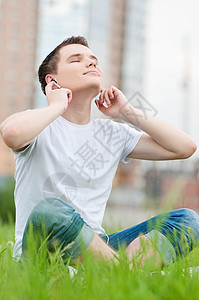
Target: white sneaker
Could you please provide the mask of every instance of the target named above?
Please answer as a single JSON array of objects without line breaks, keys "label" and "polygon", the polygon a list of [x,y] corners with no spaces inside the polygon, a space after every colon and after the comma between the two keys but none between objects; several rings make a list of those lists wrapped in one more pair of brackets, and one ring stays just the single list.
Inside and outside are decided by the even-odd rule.
[{"label": "white sneaker", "polygon": [[72,266],[68,266],[68,269],[70,278],[71,278],[75,277],[73,276],[76,275],[78,271],[73,267]]}]

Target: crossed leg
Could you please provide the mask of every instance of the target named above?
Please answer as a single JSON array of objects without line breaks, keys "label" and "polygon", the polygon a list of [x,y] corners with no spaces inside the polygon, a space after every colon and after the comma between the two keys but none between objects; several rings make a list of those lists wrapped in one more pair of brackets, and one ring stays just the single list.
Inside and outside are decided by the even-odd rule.
[{"label": "crossed leg", "polygon": [[[159,253],[156,251],[151,242],[146,236],[142,235],[143,236],[138,237],[131,242],[126,249],[127,258],[128,258],[130,265],[130,270],[133,266],[133,262],[132,264],[133,257],[135,257],[143,253],[143,249],[143,245],[147,243],[148,245],[147,252],[142,255],[141,263],[143,267],[144,266],[145,260],[150,258],[151,256],[156,255],[157,259],[157,265],[163,264]],[[117,264],[119,263],[118,257],[118,252],[107,244],[98,234],[94,233],[93,238],[90,244],[85,251],[86,253],[90,252],[98,259],[102,259],[108,262],[108,261],[112,260],[113,261]],[[75,265],[79,260],[82,261],[82,255],[81,255],[76,259],[72,260],[71,263]]]},{"label": "crossed leg", "polygon": [[90,251],[97,257],[107,260],[113,259],[118,264],[117,254],[120,245],[125,245],[127,256],[131,262],[134,257],[143,252],[142,245],[147,243],[148,245],[147,249],[148,251],[140,255],[142,265],[144,265],[145,261],[155,254],[156,265],[162,264],[167,265],[172,262],[174,262],[177,256],[182,257],[186,255],[199,244],[199,217],[193,210],[187,209],[179,209],[159,215],[149,220],[122,231],[109,235],[109,246],[97,235],[95,233],[92,241],[86,250],[86,251]]},{"label": "crossed leg", "polygon": [[[150,244],[148,251],[142,258],[142,264],[154,254],[154,233],[157,233],[158,251],[164,259],[164,263],[168,264],[176,259],[176,255],[185,256],[199,243],[199,217],[193,210],[187,209],[180,209],[165,213],[127,229],[122,231],[108,235],[108,245],[105,236],[100,236],[93,231],[84,221],[78,213],[70,206],[55,198],[48,198],[41,201],[32,211],[26,225],[22,242],[22,250],[24,255],[27,250],[27,239],[30,225],[33,225],[35,238],[41,233],[44,238],[48,238],[47,244],[49,251],[53,251],[55,247],[61,246],[63,253],[63,260],[71,258],[74,263],[76,258],[81,259],[82,247],[82,241],[86,252],[92,252],[95,257],[108,261],[112,260],[118,264],[118,252],[119,247],[124,245],[130,262],[142,249],[142,242]],[[42,227],[44,223],[46,236],[44,237]]]}]

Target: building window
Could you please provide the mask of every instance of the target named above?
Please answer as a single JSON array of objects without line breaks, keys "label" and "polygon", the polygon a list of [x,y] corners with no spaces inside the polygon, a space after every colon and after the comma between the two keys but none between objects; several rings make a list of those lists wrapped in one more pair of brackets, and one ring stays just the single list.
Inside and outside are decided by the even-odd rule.
[{"label": "building window", "polygon": [[35,28],[33,25],[32,27],[28,27],[26,31],[26,35],[31,38],[35,38]]},{"label": "building window", "polygon": [[35,42],[34,41],[32,42],[30,41],[26,46],[26,48],[27,52],[32,53],[35,51]]},{"label": "building window", "polygon": [[12,52],[19,51],[20,47],[20,42],[17,40],[13,39],[13,40],[8,41],[7,45],[7,49]]},{"label": "building window", "polygon": [[6,91],[8,95],[16,95],[17,91],[17,86],[15,85],[10,85],[9,83],[7,90]]},{"label": "building window", "polygon": [[24,80],[27,82],[32,82],[34,79],[34,73],[31,71],[29,71],[25,73],[24,76]]},{"label": "building window", "polygon": [[34,64],[34,56],[32,55],[28,55],[30,56],[26,57],[25,64],[28,68],[33,68]]},{"label": "building window", "polygon": [[7,107],[12,108],[12,109],[16,107],[17,107],[17,105],[16,100],[15,100],[12,98],[8,100],[7,103]]},{"label": "building window", "polygon": [[27,97],[32,97],[33,91],[33,87],[31,86],[27,86],[25,87],[24,87],[23,91],[23,95]]},{"label": "building window", "polygon": [[10,0],[12,6],[16,6],[14,7],[21,5],[21,0]]},{"label": "building window", "polygon": [[28,21],[31,23],[35,23],[37,18],[36,14],[33,12],[34,13],[30,13],[28,17]]},{"label": "building window", "polygon": [[18,75],[18,71],[15,69],[9,69],[8,71],[7,69],[6,75],[6,79],[11,80],[12,81],[17,79]]},{"label": "building window", "polygon": [[36,5],[38,4],[37,1],[33,0],[28,0],[28,3],[27,3],[29,7],[33,8],[38,6]]},{"label": "building window", "polygon": [[13,27],[9,28],[10,34],[17,35],[19,35],[21,32],[21,28],[19,26],[15,25],[16,26],[11,26]]},{"label": "building window", "polygon": [[14,10],[13,12],[12,10],[11,17],[12,21],[18,21],[16,22],[20,21],[21,15],[20,16],[20,11]]},{"label": "building window", "polygon": [[19,59],[20,58],[16,55],[11,55],[9,59],[10,63],[14,65],[14,64],[18,63]]}]

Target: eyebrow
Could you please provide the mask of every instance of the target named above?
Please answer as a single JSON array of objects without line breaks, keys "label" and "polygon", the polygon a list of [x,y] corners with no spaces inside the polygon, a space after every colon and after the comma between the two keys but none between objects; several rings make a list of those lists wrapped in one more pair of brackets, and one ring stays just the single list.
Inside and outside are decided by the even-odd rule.
[{"label": "eyebrow", "polygon": [[[79,53],[75,54],[73,54],[69,56],[66,60],[68,61],[69,60],[73,57],[85,56],[83,55],[85,54]],[[92,55],[90,55],[89,58],[95,59],[97,62],[98,64],[98,60],[96,56]]]}]

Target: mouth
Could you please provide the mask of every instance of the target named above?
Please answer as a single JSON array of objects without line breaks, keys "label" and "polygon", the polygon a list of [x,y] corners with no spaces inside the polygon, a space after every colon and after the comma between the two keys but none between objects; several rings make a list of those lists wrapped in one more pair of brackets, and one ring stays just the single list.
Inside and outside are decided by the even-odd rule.
[{"label": "mouth", "polygon": [[89,70],[91,71],[88,71],[82,74],[84,75],[89,74],[93,74],[99,76],[100,76],[98,72],[94,70]]}]

